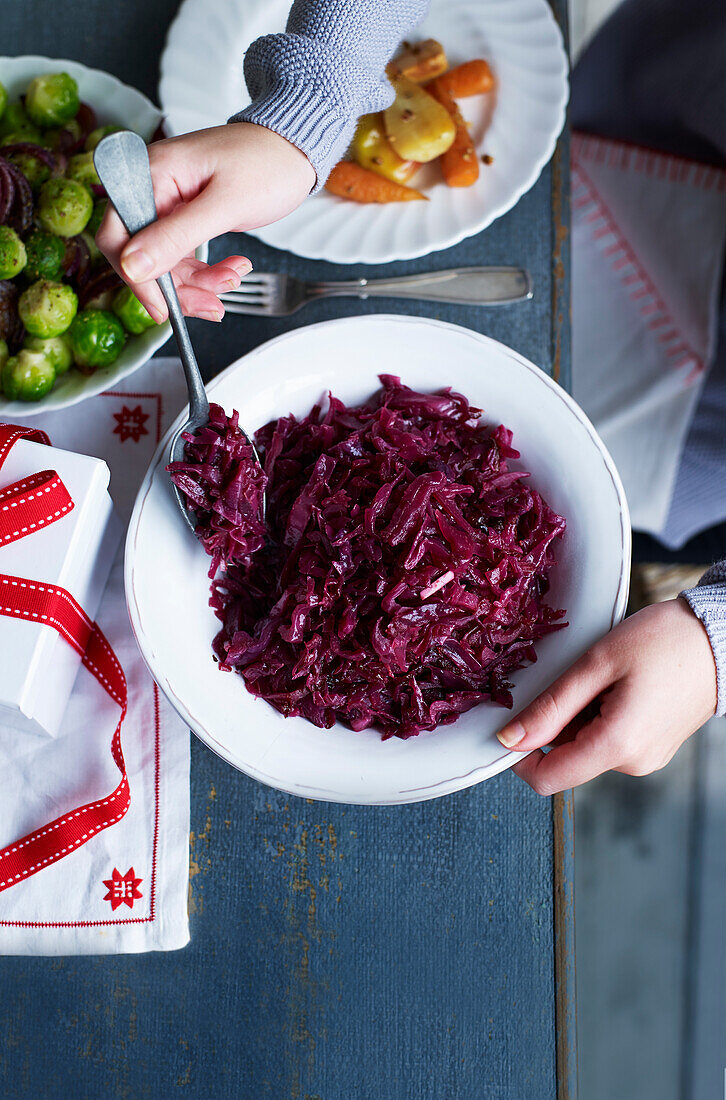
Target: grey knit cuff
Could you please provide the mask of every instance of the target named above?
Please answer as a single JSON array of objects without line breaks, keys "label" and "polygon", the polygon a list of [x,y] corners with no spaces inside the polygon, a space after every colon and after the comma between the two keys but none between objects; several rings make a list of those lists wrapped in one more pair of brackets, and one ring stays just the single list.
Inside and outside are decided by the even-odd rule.
[{"label": "grey knit cuff", "polygon": [[280,82],[263,97],[229,119],[229,123],[246,122],[262,125],[287,139],[307,156],[318,178],[311,193],[315,193],[323,187],[332,168],[345,152],[352,136],[357,120],[343,115],[338,104],[327,101],[312,89],[293,82]]},{"label": "grey knit cuff", "polygon": [[680,593],[706,629],[714,656],[717,674],[717,706],[716,713],[721,716],[726,715],[726,580],[713,583],[705,583]]}]

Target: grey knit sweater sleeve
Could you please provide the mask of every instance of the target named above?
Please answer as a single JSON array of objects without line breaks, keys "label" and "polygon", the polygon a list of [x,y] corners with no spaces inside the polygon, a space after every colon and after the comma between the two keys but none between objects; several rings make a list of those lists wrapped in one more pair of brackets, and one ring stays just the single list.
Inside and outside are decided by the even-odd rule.
[{"label": "grey knit sweater sleeve", "polygon": [[265,36],[254,42],[245,55],[244,74],[253,103],[228,121],[258,123],[282,135],[306,154],[317,174],[316,190],[322,187],[333,165],[341,158],[350,142],[359,115],[382,110],[393,101],[393,91],[385,75],[385,66],[402,38],[413,30],[426,12],[429,0],[295,0],[290,12],[285,33]]},{"label": "grey knit sweater sleeve", "polygon": [[717,714],[726,716],[726,558],[713,566],[703,575],[697,586],[681,593],[706,629],[714,655],[717,673]]}]

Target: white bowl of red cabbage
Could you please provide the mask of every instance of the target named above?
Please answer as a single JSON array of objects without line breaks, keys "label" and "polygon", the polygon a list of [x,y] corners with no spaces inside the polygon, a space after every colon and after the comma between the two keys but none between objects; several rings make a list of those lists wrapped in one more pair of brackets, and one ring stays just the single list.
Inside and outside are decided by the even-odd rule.
[{"label": "white bowl of red cabbage", "polygon": [[[517,759],[497,742],[496,731],[623,614],[627,595],[629,521],[623,491],[611,459],[581,410],[553,381],[511,349],[470,331],[430,320],[374,315],[309,326],[274,340],[232,365],[208,387],[213,410],[209,426],[188,442],[186,459],[171,472],[196,511],[197,540],[175,513],[163,442],[138,497],[127,541],[126,578],[130,616],[143,655],[162,690],[196,733],[230,763],[263,782],[294,794],[334,801],[383,804],[419,801],[469,786],[506,768]],[[256,467],[236,419],[254,431],[265,474]],[[265,524],[260,523],[261,491],[266,497]]]}]

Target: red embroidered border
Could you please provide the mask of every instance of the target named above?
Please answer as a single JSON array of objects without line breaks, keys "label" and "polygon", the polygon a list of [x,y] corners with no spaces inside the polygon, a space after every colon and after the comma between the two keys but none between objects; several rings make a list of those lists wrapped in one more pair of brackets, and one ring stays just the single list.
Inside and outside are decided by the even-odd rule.
[{"label": "red embroidered border", "polygon": [[[588,173],[578,159],[578,151],[573,145],[573,205],[581,209],[591,204],[593,208],[585,219],[593,225],[593,236],[597,241],[611,235],[614,240],[602,253],[611,259],[613,269],[616,273],[628,267],[635,269],[632,273],[620,277],[633,301],[645,300],[640,309],[642,315],[649,318],[648,325],[660,343],[673,345],[666,349],[666,355],[677,358],[673,367],[679,368],[687,364],[693,365],[686,380],[687,383],[704,370],[704,362],[683,338],[666,304],[645,268],[634,251]],[[665,331],[660,331],[664,326],[668,326]]]},{"label": "red embroidered border", "polygon": [[715,186],[718,191],[726,191],[726,171],[718,167],[704,164],[694,160],[631,143],[604,138],[582,132],[572,132],[571,147],[573,155],[580,159],[592,160],[598,163],[644,173],[662,178],[666,177],[710,190]]}]

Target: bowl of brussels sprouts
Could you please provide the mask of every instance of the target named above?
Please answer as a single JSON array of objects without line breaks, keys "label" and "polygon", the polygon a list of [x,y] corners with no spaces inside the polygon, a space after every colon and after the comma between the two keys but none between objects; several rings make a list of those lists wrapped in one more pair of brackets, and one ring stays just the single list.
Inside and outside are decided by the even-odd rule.
[{"label": "bowl of brussels sprouts", "polygon": [[27,418],[33,413],[66,407],[105,390],[140,367],[170,336],[169,324],[156,325],[138,300],[115,274],[97,248],[94,239],[108,200],[93,167],[93,149],[106,134],[120,128],[136,130],[147,142],[160,135],[161,113],[146,97],[109,74],[69,60],[26,56],[0,58],[0,419]]}]

